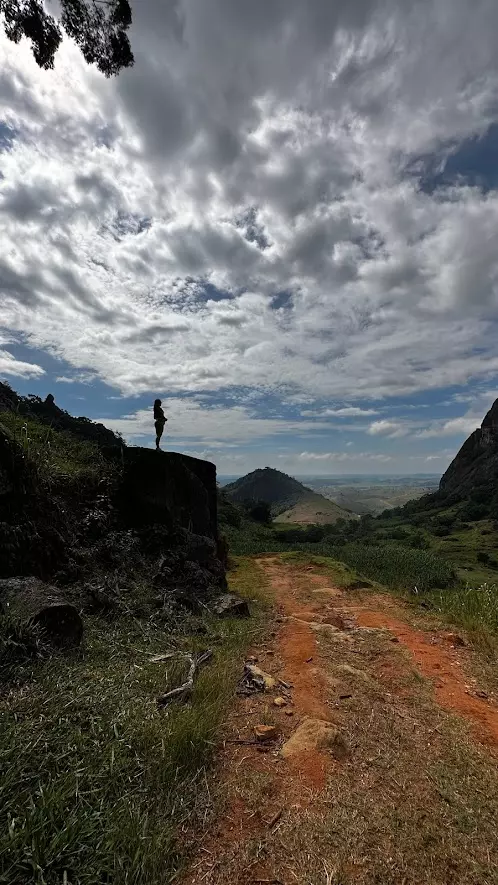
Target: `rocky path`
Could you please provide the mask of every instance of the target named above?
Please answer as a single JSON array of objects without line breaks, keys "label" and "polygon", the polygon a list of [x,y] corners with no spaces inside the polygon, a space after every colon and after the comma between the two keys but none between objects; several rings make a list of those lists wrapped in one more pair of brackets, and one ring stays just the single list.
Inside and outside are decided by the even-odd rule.
[{"label": "rocky path", "polygon": [[219,807],[215,818],[198,837],[194,859],[184,885],[258,885],[298,883],[317,885],[348,885],[353,882],[392,885],[498,882],[496,819],[498,808],[498,707],[469,675],[470,652],[457,634],[426,632],[410,625],[410,613],[388,596],[368,592],[339,590],[323,567],[289,564],[275,556],[258,560],[270,582],[276,608],[268,642],[252,651],[252,664],[267,674],[267,690],[240,696],[227,724],[215,785]]}]

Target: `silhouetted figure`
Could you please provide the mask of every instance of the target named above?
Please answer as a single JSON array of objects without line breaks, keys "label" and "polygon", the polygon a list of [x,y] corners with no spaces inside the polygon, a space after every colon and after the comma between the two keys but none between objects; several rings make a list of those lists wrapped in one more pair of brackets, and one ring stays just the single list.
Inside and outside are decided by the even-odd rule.
[{"label": "silhouetted figure", "polygon": [[160,446],[160,440],[162,436],[167,419],[161,406],[161,400],[157,398],[154,402],[154,419],[156,434],[156,450],[159,450]]}]

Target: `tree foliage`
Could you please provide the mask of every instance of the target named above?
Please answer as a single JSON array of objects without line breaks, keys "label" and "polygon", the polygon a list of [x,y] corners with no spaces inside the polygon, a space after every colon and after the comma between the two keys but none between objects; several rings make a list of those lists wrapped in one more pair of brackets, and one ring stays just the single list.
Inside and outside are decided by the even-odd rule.
[{"label": "tree foliage", "polygon": [[44,69],[53,68],[55,54],[62,40],[64,32],[73,39],[79,47],[87,63],[95,65],[107,77],[117,74],[121,69],[132,65],[134,60],[127,34],[131,21],[131,10],[128,0],[59,0],[61,12],[59,21],[47,12],[42,0],[0,0],[0,10],[7,38],[18,44],[23,36],[31,41],[33,54],[38,65]]}]

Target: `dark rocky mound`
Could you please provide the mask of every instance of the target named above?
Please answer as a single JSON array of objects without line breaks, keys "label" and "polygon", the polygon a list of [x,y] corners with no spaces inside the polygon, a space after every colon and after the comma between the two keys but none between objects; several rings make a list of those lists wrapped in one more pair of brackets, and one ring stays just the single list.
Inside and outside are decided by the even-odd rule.
[{"label": "dark rocky mound", "polygon": [[0,382],[0,411],[6,410],[15,411],[26,417],[33,417],[56,430],[68,431],[78,438],[93,442],[102,447],[113,449],[123,447],[125,444],[121,437],[108,428],[85,417],[75,417],[57,406],[51,393],[43,400],[39,397],[33,395],[26,397],[20,396],[7,384]]},{"label": "dark rocky mound", "polygon": [[477,487],[485,487],[489,493],[498,491],[498,400],[496,400],[484,419],[481,426],[472,433],[463,445],[443,476],[440,482],[440,492],[459,500],[470,497]]},{"label": "dark rocky mound", "polygon": [[[133,606],[135,601],[123,598],[124,589],[139,576],[145,576],[158,603],[164,605],[166,593],[175,601],[194,611],[200,598],[207,598],[226,589],[224,553],[218,537],[216,469],[213,464],[176,453],[166,453],[138,448],[124,448],[119,464],[96,494],[75,495],[73,486],[67,482],[55,490],[41,479],[35,466],[6,428],[0,426],[0,578],[15,578],[14,585],[0,582],[0,605],[7,591],[17,587],[21,601],[25,598],[24,585],[15,582],[22,577],[37,577],[63,588],[64,601],[85,607],[105,609]],[[48,611],[47,618],[58,618],[60,611]],[[50,597],[53,591],[46,584],[45,596]],[[44,596],[37,583],[39,599]]]}]

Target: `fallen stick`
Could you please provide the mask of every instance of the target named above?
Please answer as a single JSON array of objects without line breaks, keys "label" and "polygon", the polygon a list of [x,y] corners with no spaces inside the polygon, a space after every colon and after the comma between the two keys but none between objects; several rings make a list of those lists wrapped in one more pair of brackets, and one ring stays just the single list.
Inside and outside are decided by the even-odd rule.
[{"label": "fallen stick", "polygon": [[272,829],[275,825],[280,819],[283,813],[283,808],[281,808],[267,821],[267,825],[269,829]]},{"label": "fallen stick", "polygon": [[289,690],[292,688],[292,685],[279,678],[277,681],[281,685],[285,688]]},{"label": "fallen stick", "polygon": [[190,662],[190,666],[188,676],[185,682],[180,686],[165,693],[157,698],[157,702],[159,706],[166,706],[172,701],[178,699],[185,701],[191,696],[193,689],[194,679],[197,671],[201,665],[211,658],[213,654],[212,650],[207,650],[196,658],[191,654],[185,654],[185,658]]}]

